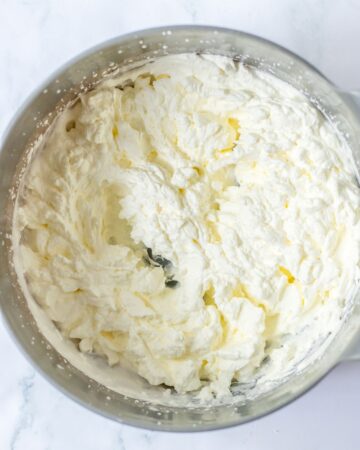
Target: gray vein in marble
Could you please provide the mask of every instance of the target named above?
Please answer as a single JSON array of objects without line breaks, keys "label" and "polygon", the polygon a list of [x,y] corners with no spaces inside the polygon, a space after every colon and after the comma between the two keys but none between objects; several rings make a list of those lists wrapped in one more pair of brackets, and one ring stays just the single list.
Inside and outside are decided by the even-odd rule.
[{"label": "gray vein in marble", "polygon": [[122,434],[122,433],[120,430],[117,435],[117,441],[119,445],[120,446],[115,449],[117,450],[126,450],[126,448]]},{"label": "gray vein in marble", "polygon": [[184,0],[182,3],[185,10],[190,16],[191,18],[191,23],[195,23],[198,22],[198,15],[197,2],[193,0]]},{"label": "gray vein in marble", "polygon": [[35,373],[33,372],[21,379],[19,383],[22,395],[22,403],[20,407],[19,417],[13,432],[10,443],[10,450],[16,450],[17,444],[22,432],[26,429],[31,428],[33,421],[33,416],[31,412],[31,407],[30,403],[32,390],[34,383]]}]

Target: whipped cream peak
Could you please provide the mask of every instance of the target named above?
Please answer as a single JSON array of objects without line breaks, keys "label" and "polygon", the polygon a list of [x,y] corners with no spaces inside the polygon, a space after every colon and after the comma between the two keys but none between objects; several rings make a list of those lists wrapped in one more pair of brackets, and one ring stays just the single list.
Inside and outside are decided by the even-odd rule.
[{"label": "whipped cream peak", "polygon": [[104,356],[111,366],[126,364],[152,384],[173,386],[179,394],[204,389],[199,397],[228,395],[232,380],[242,383],[280,379],[293,368],[322,340],[337,330],[359,276],[360,211],[359,190],[349,158],[349,150],[329,121],[299,91],[271,75],[218,56],[185,55],[163,57],[117,79],[105,81],[94,90],[80,96],[80,101],[59,116],[28,169],[14,219],[19,234],[17,271],[24,272],[31,294],[66,338],[72,340],[83,354]]}]

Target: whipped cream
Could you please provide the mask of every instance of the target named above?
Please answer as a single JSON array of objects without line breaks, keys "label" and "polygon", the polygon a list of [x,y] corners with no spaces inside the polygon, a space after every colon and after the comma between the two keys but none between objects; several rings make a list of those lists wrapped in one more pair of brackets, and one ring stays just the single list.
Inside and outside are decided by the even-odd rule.
[{"label": "whipped cream", "polygon": [[299,91],[271,75],[218,56],[187,55],[166,56],[116,79],[107,80],[66,110],[58,118],[27,169],[15,216],[18,254],[17,272],[24,273],[30,293],[65,337],[75,342],[81,353],[103,355],[111,366],[125,364],[154,385],[165,384],[182,393],[202,389],[201,395],[227,395],[232,381],[246,382],[282,379],[339,327],[351,293],[359,276],[359,191],[347,147],[329,121]]}]

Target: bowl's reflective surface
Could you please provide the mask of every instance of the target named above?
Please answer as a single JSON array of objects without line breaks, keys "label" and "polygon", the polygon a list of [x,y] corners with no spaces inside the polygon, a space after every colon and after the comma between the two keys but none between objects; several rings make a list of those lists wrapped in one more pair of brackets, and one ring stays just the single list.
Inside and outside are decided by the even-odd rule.
[{"label": "bowl's reflective surface", "polygon": [[357,333],[360,307],[356,306],[340,332],[333,341],[323,357],[304,371],[272,391],[256,400],[207,408],[197,407],[185,408],[156,405],[156,408],[145,402],[125,397],[98,384],[69,364],[54,350],[40,333],[23,296],[17,285],[15,274],[9,262],[11,255],[10,237],[14,192],[14,176],[19,169],[18,164],[30,138],[46,129],[46,123],[35,128],[34,116],[40,120],[49,114],[52,119],[55,109],[75,97],[82,85],[87,86],[97,81],[104,71],[111,70],[117,65],[121,68],[138,61],[145,61],[168,53],[201,52],[226,55],[271,72],[306,92],[310,98],[337,121],[339,129],[346,135],[357,165],[360,169],[360,124],[355,111],[337,92],[333,85],[308,64],[287,51],[267,41],[236,31],[207,27],[186,26],[147,30],[115,39],[88,52],[70,63],[53,76],[26,103],[10,125],[2,146],[0,157],[0,208],[1,212],[0,239],[3,249],[0,253],[0,295],[3,314],[19,345],[37,367],[66,394],[88,407],[110,418],[141,427],[177,431],[206,430],[239,424],[261,416],[287,403],[311,387],[339,361],[355,338]]}]

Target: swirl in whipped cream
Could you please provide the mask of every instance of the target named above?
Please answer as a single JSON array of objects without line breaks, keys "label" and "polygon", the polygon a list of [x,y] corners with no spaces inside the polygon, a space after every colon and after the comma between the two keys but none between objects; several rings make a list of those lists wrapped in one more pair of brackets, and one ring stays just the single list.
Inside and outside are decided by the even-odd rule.
[{"label": "swirl in whipped cream", "polygon": [[[220,395],[228,392],[232,380],[247,382],[258,376],[279,377],[297,364],[319,341],[338,328],[348,297],[359,275],[359,192],[346,147],[328,120],[296,89],[270,75],[217,56],[178,55],[161,58],[121,78],[102,83],[95,90],[81,96],[77,104],[60,115],[29,168],[15,219],[21,236],[19,252],[30,292],[65,337],[75,341],[81,352],[105,356],[111,366],[125,362],[153,385],[164,383],[182,393],[199,389]],[[123,83],[129,77],[134,83]]]}]

